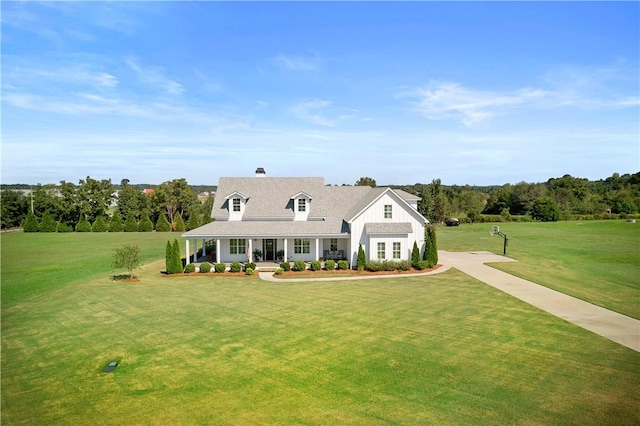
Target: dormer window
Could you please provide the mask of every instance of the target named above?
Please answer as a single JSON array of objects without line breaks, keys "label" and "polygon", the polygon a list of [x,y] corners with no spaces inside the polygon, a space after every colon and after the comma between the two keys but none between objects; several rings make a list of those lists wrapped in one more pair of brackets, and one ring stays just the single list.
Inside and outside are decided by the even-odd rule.
[{"label": "dormer window", "polygon": [[303,198],[299,198],[301,199],[298,199],[298,212],[306,212],[306,202],[307,200]]},{"label": "dormer window", "polygon": [[229,221],[243,220],[242,219],[249,197],[241,193],[237,192],[234,192],[225,197],[227,201],[227,207],[229,214]]},{"label": "dormer window", "polygon": [[239,198],[233,198],[232,202],[233,204],[233,212],[240,212],[241,210],[241,199]]},{"label": "dormer window", "polygon": [[290,197],[293,202],[292,208],[295,214],[294,221],[304,221],[308,220],[309,214],[311,209],[311,205],[312,197],[308,194],[304,192],[300,192]]}]

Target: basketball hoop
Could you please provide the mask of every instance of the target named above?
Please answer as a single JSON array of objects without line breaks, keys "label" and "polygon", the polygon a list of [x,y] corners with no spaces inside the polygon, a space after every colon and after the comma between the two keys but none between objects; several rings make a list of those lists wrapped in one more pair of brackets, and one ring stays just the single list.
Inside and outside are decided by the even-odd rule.
[{"label": "basketball hoop", "polygon": [[500,227],[497,225],[493,225],[491,231],[490,229],[490,234],[491,236],[498,235],[502,237],[503,237],[504,241],[503,251],[503,255],[506,255],[507,250],[508,240],[507,235],[503,233],[500,231]]}]

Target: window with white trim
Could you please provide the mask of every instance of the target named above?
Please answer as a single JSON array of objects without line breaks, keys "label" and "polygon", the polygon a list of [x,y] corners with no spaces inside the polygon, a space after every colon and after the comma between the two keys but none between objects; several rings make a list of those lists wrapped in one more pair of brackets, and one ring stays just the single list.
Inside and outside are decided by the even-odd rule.
[{"label": "window with white trim", "polygon": [[246,251],[246,239],[230,239],[230,254],[244,254]]},{"label": "window with white trim", "polygon": [[384,218],[387,219],[392,219],[392,205],[384,205]]},{"label": "window with white trim", "polygon": [[338,248],[338,239],[336,238],[331,238],[330,241],[330,251],[333,252],[337,252]]},{"label": "window with white trim", "polygon": [[310,239],[294,239],[294,253],[297,254],[309,254],[310,252]]},{"label": "window with white trim", "polygon": [[378,242],[377,245],[377,255],[378,259],[385,259],[386,257],[385,243],[383,242]]},{"label": "window with white trim", "polygon": [[401,257],[401,243],[399,242],[393,242],[393,259],[400,259]]},{"label": "window with white trim", "polygon": [[240,198],[233,198],[233,212],[240,212],[241,210],[241,202]]},{"label": "window with white trim", "polygon": [[298,212],[306,212],[306,199],[302,198],[298,199]]}]

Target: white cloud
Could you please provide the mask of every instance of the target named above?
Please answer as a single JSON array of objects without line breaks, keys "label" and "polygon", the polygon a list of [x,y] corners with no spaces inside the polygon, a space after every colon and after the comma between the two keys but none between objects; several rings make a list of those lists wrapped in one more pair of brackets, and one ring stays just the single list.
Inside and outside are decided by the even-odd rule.
[{"label": "white cloud", "polygon": [[[325,100],[309,100],[294,105],[289,111],[302,120],[314,124],[327,127],[334,127],[343,121],[353,117],[353,112],[340,108],[333,107],[332,102]],[[322,115],[319,111],[323,112]]]},{"label": "white cloud", "polygon": [[142,82],[150,86],[155,87],[168,93],[174,95],[180,95],[184,92],[184,88],[181,84],[166,77],[162,68],[158,67],[142,67],[134,58],[129,58],[125,60],[128,66],[138,74]]},{"label": "white cloud", "polygon": [[269,60],[270,62],[277,66],[277,67],[288,71],[301,72],[308,72],[317,71],[322,68],[323,62],[319,55],[315,54],[312,56],[300,56],[279,54]]}]

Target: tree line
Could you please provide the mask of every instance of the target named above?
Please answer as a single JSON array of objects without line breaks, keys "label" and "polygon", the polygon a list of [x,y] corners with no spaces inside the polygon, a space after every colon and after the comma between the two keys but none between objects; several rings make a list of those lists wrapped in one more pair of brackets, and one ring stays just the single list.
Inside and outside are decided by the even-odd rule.
[{"label": "tree line", "polygon": [[26,195],[21,191],[6,189],[1,193],[1,228],[23,227],[26,232],[62,232],[77,231],[81,232],[126,231],[183,231],[193,229],[211,221],[210,215],[213,204],[213,194],[200,201],[196,192],[184,178],[165,182],[157,186],[149,193],[143,192],[126,179],[122,180],[117,191],[109,179],[98,180],[89,177],[80,180],[78,184],[62,181],[57,185],[52,184],[34,186],[30,194]]}]

